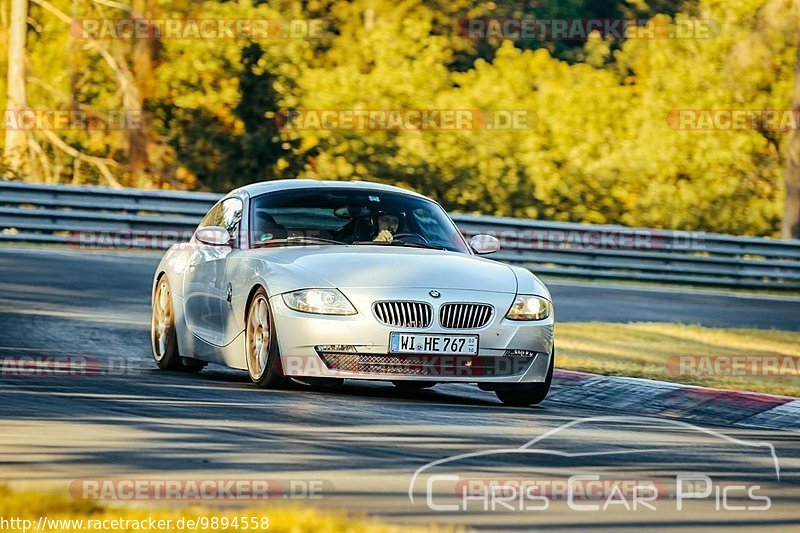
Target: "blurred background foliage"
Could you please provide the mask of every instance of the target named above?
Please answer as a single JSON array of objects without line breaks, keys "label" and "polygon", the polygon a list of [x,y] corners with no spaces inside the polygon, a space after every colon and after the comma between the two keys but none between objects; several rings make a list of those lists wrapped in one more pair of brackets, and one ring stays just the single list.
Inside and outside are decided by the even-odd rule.
[{"label": "blurred background foliage", "polygon": [[[109,0],[30,0],[27,40],[27,104],[29,108],[125,110],[125,70],[137,86],[146,118],[144,130],[135,136],[119,131],[63,131],[58,137],[83,154],[112,159],[113,182],[126,186],[223,191],[254,181],[300,177],[343,180],[368,179],[409,187],[432,196],[450,210],[472,213],[774,236],[779,233],[783,198],[782,180],[788,134],[768,131],[681,131],[670,127],[666,118],[673,109],[789,109],[799,26],[791,0],[547,0],[532,1],[422,0],[193,1],[189,0],[133,0],[132,7],[152,18],[322,19],[325,33],[310,39],[203,39],[150,41],[145,46],[129,40],[90,41],[73,38],[65,18],[125,18],[131,15]],[[459,20],[474,17],[611,18],[655,19],[667,23],[694,18],[715,20],[719,33],[714,38],[558,41],[469,40],[455,29]],[[536,116],[529,129],[502,131],[327,131],[282,129],[275,117],[283,109],[522,109]],[[33,181],[112,184],[98,169],[42,141],[17,177]],[[7,68],[9,0],[2,0],[1,71]],[[5,109],[6,81],[0,78],[0,106]],[[147,149],[135,152],[132,142]]]}]

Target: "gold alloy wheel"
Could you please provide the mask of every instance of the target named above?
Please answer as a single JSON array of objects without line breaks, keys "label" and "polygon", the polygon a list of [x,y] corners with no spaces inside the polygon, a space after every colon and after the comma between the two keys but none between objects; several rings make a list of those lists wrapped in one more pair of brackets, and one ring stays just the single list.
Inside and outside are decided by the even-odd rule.
[{"label": "gold alloy wheel", "polygon": [[173,313],[170,298],[170,288],[165,276],[159,282],[153,304],[151,327],[151,333],[153,349],[153,353],[155,360],[160,362],[164,357],[169,347],[170,337],[173,333]]},{"label": "gold alloy wheel", "polygon": [[247,356],[248,370],[253,381],[259,380],[266,370],[269,356],[271,341],[271,329],[268,303],[264,294],[258,293],[251,303],[250,310],[248,314],[247,335]]}]

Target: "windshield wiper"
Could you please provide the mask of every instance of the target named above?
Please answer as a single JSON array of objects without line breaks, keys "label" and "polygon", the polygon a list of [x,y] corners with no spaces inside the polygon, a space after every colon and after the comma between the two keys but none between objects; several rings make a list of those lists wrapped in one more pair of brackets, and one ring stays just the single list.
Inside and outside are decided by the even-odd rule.
[{"label": "windshield wiper", "polygon": [[274,239],[259,241],[252,244],[256,247],[261,246],[288,244],[321,244],[342,245],[346,245],[347,243],[330,239],[310,236],[288,236],[290,237],[279,239]]},{"label": "windshield wiper", "polygon": [[396,241],[398,240],[390,242],[374,241],[359,241],[352,243],[358,245],[375,245],[398,246],[412,247],[445,251],[451,251],[444,247],[420,242],[412,242]]}]

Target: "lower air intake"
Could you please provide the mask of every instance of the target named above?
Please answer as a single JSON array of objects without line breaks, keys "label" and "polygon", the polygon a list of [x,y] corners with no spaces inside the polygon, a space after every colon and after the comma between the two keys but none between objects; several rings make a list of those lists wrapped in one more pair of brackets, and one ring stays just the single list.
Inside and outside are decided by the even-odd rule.
[{"label": "lower air intake", "polygon": [[523,374],[531,365],[533,358],[523,357],[442,356],[436,355],[399,355],[320,353],[323,362],[331,370],[363,374],[424,376],[435,377],[503,377]]}]

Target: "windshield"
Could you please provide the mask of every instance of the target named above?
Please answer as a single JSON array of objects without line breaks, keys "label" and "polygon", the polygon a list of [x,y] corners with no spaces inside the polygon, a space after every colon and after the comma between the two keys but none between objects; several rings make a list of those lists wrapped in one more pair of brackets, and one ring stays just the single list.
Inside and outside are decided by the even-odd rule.
[{"label": "windshield", "polygon": [[310,244],[340,243],[362,245],[402,245],[435,248],[468,253],[467,245],[458,230],[440,206],[427,199],[397,193],[355,189],[339,189],[327,187],[289,190],[264,194],[251,199],[251,234],[255,245],[279,244],[288,242]]}]

